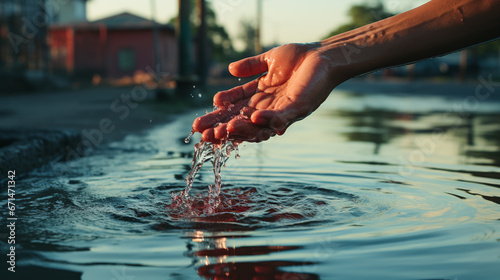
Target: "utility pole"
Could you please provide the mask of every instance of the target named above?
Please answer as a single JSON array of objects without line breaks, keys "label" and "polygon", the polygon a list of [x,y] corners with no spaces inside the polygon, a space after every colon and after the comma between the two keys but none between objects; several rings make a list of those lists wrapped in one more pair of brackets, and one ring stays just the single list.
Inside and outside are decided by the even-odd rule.
[{"label": "utility pole", "polygon": [[468,53],[467,49],[463,49],[465,50],[460,51],[459,66],[459,73],[458,78],[460,82],[462,82],[466,79],[468,58]]},{"label": "utility pole", "polygon": [[191,1],[187,0],[178,0],[178,4],[179,10],[176,34],[177,34],[179,59],[178,65],[177,93],[179,97],[183,97],[187,98],[191,92],[194,81],[192,69],[192,40],[190,24],[190,16],[192,8],[191,5]]},{"label": "utility pole", "polygon": [[199,85],[204,88],[206,85],[208,66],[208,56],[207,52],[208,48],[207,41],[207,34],[206,11],[206,0],[197,0],[197,10],[199,22],[197,38],[198,44],[198,58],[197,56],[198,63],[198,67],[197,72],[199,80]]},{"label": "utility pole", "polygon": [[[156,20],[156,0],[151,0],[150,4],[151,10],[151,15],[153,27],[153,47],[154,61],[154,65],[152,68],[156,71],[162,71],[161,66],[159,54],[159,29],[158,24]],[[159,69],[156,68],[158,67]]]},{"label": "utility pole", "polygon": [[261,36],[261,31],[262,11],[262,0],[257,0],[257,9],[256,18],[255,37],[255,44],[254,49],[256,54],[258,54],[262,53]]}]

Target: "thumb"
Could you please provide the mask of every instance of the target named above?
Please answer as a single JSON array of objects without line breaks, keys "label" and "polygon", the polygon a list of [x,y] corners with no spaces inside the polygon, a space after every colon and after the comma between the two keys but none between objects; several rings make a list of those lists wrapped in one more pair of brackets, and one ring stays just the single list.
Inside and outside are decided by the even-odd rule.
[{"label": "thumb", "polygon": [[268,66],[265,60],[265,53],[259,55],[247,58],[234,62],[229,65],[229,70],[232,75],[238,77],[247,77],[255,75],[264,73],[264,72],[268,71]]}]

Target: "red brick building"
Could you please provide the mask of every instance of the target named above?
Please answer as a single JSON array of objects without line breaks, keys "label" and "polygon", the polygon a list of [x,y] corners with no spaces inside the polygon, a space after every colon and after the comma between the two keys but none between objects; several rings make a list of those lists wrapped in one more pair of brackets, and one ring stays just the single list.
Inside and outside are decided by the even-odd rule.
[{"label": "red brick building", "polygon": [[[74,23],[50,26],[49,33],[49,42],[51,62],[51,70],[56,71],[64,71],[82,77],[91,77],[97,74],[104,78],[120,78],[126,76],[132,76],[136,71],[141,70],[145,72],[158,71],[175,75],[177,71],[177,46],[174,27],[168,25],[156,24],[152,21],[129,13],[123,13],[114,16],[91,22]],[[155,27],[158,31],[157,46],[155,50]],[[154,58],[157,51],[158,57]]]}]

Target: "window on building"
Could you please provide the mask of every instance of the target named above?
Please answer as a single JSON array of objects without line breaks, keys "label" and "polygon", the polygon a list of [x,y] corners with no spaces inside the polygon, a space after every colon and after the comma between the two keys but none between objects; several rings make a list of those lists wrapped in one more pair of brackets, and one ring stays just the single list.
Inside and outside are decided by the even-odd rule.
[{"label": "window on building", "polygon": [[132,49],[120,49],[118,53],[118,65],[120,70],[123,71],[131,71],[135,69],[135,51]]}]

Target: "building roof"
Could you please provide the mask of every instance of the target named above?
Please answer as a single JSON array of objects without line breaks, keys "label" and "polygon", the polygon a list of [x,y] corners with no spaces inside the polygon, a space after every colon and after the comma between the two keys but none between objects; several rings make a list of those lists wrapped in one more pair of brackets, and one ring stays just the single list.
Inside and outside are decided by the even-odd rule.
[{"label": "building roof", "polygon": [[55,29],[71,27],[74,29],[97,29],[104,25],[110,30],[117,29],[150,29],[156,26],[161,29],[166,29],[171,31],[175,30],[173,26],[169,24],[161,24],[156,22],[127,12],[124,12],[119,14],[104,18],[95,21],[83,22],[78,22],[63,24],[55,24],[50,27]]},{"label": "building roof", "polygon": [[145,26],[149,27],[154,25],[153,21],[133,14],[126,12],[118,14],[98,20],[91,22],[97,24],[104,24],[108,27],[114,27],[114,28],[118,27],[141,26]]}]

